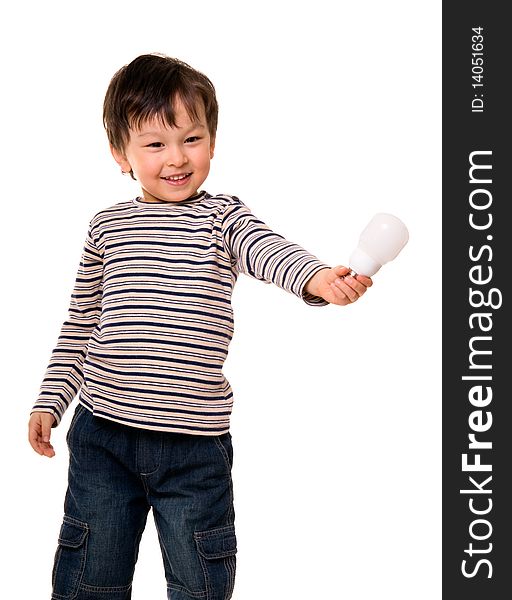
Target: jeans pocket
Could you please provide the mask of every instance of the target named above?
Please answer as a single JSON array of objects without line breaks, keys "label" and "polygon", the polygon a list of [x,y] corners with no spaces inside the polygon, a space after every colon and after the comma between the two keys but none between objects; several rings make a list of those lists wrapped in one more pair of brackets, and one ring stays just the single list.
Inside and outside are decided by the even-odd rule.
[{"label": "jeans pocket", "polygon": [[232,596],[235,580],[237,544],[234,524],[222,527],[193,533],[197,548],[200,562],[205,576],[207,593],[206,600],[229,600]]},{"label": "jeans pocket", "polygon": [[211,436],[211,438],[214,442],[221,454],[226,466],[228,472],[230,475],[233,465],[233,451],[231,439],[229,432],[220,436]]},{"label": "jeans pocket", "polygon": [[52,599],[72,600],[77,594],[79,585],[84,571],[86,558],[87,544],[89,529],[88,525],[68,515],[64,515],[63,522],[60,530],[57,550],[55,556],[52,574],[52,582],[53,590]]},{"label": "jeans pocket", "polygon": [[66,436],[66,440],[69,446],[69,439],[78,419],[83,412],[87,410],[82,404],[78,404],[76,408],[69,426]]}]

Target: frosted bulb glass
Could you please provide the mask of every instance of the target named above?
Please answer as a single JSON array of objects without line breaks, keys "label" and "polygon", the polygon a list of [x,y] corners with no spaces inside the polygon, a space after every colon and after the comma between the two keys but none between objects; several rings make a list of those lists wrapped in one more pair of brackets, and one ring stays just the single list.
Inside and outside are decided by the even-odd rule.
[{"label": "frosted bulb glass", "polygon": [[399,253],[408,241],[409,237],[407,228],[403,222],[395,216],[387,213],[378,213],[371,220],[361,234],[357,248],[352,253],[349,260],[349,266],[356,273],[371,277],[386,263],[394,259]]}]

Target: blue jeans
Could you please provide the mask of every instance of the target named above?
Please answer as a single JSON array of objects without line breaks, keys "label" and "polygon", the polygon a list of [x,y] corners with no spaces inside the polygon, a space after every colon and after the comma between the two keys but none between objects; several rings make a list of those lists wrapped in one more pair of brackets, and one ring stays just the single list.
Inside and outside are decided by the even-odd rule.
[{"label": "blue jeans", "polygon": [[236,543],[231,472],[233,456],[230,432],[217,436],[194,435],[156,431],[134,428],[95,416],[82,405],[78,403],[66,436],[69,452],[68,486],[64,504],[64,514],[52,571],[53,600],[125,600],[131,598],[131,586],[140,543],[148,512],[152,508],[163,558],[168,598],[174,600],[227,600],[232,597],[236,564]]}]

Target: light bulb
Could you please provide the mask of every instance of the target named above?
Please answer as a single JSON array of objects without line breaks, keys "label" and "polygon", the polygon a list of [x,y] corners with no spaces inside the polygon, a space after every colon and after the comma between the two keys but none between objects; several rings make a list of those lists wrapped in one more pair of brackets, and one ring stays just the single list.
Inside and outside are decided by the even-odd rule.
[{"label": "light bulb", "polygon": [[357,248],[352,253],[349,260],[349,265],[353,272],[359,274],[371,277],[386,263],[394,259],[399,253],[408,241],[409,235],[407,228],[401,220],[393,215],[385,213],[378,213],[371,220],[361,234]]}]

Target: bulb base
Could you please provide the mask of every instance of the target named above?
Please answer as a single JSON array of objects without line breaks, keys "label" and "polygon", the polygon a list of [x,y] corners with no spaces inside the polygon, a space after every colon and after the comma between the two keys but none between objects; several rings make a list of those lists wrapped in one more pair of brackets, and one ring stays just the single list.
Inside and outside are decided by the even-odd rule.
[{"label": "bulb base", "polygon": [[359,274],[371,277],[383,266],[370,256],[359,247],[352,252],[349,261],[349,265],[352,270]]}]

